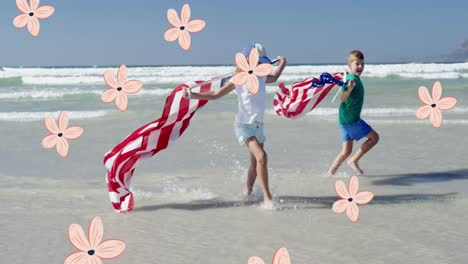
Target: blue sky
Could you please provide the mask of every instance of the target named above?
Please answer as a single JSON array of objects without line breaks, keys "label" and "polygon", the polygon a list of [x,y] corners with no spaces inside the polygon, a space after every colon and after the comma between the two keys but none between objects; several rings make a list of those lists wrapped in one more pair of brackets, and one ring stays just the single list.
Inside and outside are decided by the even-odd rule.
[{"label": "blue sky", "polygon": [[[14,0],[0,0],[0,66],[54,66],[97,65],[171,65],[194,64],[234,64],[234,54],[249,42],[262,42],[271,57],[285,56],[290,63],[344,63],[347,52],[352,49],[359,49],[364,52],[367,62],[424,61],[453,51],[468,35],[468,0],[405,0],[380,1],[376,0],[331,1],[295,0],[196,0],[192,1],[130,0],[41,0],[41,5],[52,4],[56,10],[53,16],[41,22],[41,32],[38,38],[31,37],[26,29],[15,29],[11,21],[19,13]],[[203,31],[192,34],[192,48],[187,52],[182,50],[176,42],[166,42],[162,36],[169,27],[166,17],[167,9],[173,8],[179,11],[184,3],[190,3],[193,18],[203,18],[207,24]]]}]

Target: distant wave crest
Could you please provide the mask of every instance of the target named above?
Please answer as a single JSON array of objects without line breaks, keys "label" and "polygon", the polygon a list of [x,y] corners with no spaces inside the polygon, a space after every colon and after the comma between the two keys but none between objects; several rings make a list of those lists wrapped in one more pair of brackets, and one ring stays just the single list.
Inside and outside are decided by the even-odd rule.
[{"label": "distant wave crest", "polygon": [[[79,97],[93,96],[100,97],[105,89],[105,87],[101,90],[96,90],[74,89],[42,89],[26,90],[7,92],[0,92],[0,100],[5,99],[11,99],[15,100],[30,99],[37,100],[58,99],[69,96]],[[148,89],[146,90],[142,90],[136,94],[130,96],[143,96],[147,95],[158,96],[167,96],[173,89]]]},{"label": "distant wave crest", "polygon": [[[3,71],[0,71],[0,85],[19,85],[23,83],[27,85],[101,85],[105,86],[103,75],[106,70],[111,70],[116,73],[118,67],[112,68],[101,68],[97,67],[79,68],[13,68],[5,67]],[[468,78],[468,62],[466,63],[419,63],[397,64],[370,64],[366,65],[365,74],[366,78],[383,78],[387,79],[404,78],[443,79],[449,79]],[[141,80],[145,85],[172,85],[197,80],[205,80],[234,71],[234,66],[168,66],[166,67],[128,67],[128,78]],[[323,72],[336,72],[345,70],[347,65],[290,65],[285,70],[280,80],[288,82],[299,81],[310,76],[318,76]]]},{"label": "distant wave crest", "polygon": [[22,77],[18,76],[16,77],[12,77],[0,78],[0,86],[18,86],[23,84]]},{"label": "distant wave crest", "polygon": [[[0,121],[7,121],[22,122],[35,121],[44,119],[47,115],[52,114],[53,116],[58,117],[59,112],[52,112],[54,113],[48,112],[0,112]],[[75,119],[89,119],[102,117],[106,115],[107,111],[70,111],[66,113],[68,113],[70,118]]]}]

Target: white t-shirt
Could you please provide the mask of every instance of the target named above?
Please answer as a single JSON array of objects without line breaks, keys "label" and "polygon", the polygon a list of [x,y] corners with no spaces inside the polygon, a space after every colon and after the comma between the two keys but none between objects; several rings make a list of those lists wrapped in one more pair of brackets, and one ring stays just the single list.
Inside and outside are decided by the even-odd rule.
[{"label": "white t-shirt", "polygon": [[238,112],[236,116],[235,123],[251,124],[255,122],[255,121],[263,123],[265,106],[265,101],[266,87],[265,83],[266,81],[266,77],[258,77],[259,81],[259,89],[257,94],[253,94],[248,90],[246,85],[236,87],[236,92],[238,96]]}]

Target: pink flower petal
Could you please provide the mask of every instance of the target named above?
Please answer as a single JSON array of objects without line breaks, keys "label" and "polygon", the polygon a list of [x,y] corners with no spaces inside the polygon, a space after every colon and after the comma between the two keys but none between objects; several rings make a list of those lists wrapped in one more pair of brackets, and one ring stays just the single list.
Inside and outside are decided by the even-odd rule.
[{"label": "pink flower petal", "polygon": [[59,115],[58,120],[58,124],[59,132],[63,133],[63,131],[65,131],[67,129],[69,121],[68,114],[65,112],[60,112]]},{"label": "pink flower petal", "polygon": [[250,67],[245,56],[242,53],[238,52],[240,53],[236,53],[235,60],[235,62],[238,68],[239,68],[243,71],[246,72],[250,70]]},{"label": "pink flower petal", "polygon": [[37,9],[34,14],[35,14],[36,17],[40,19],[45,19],[49,17],[53,14],[55,10],[54,7],[47,5],[43,6],[42,6]]},{"label": "pink flower petal", "polygon": [[58,137],[57,142],[56,148],[59,155],[65,158],[68,155],[69,147],[68,141],[64,138],[62,137]]},{"label": "pink flower petal", "polygon": [[430,114],[430,120],[433,126],[437,128],[439,128],[441,126],[442,122],[442,115],[440,110],[436,108],[433,108]]},{"label": "pink flower petal", "polygon": [[115,239],[111,239],[109,240],[103,241],[100,245],[95,248],[96,249],[96,253],[95,254],[99,257],[103,259],[112,259],[117,257],[121,255],[125,249],[126,246],[124,242],[120,240]]},{"label": "pink flower petal", "polygon": [[419,119],[424,119],[428,118],[432,110],[432,107],[428,105],[426,105],[419,107],[416,111],[416,117]]},{"label": "pink flower petal", "polygon": [[353,201],[358,204],[366,204],[370,202],[373,198],[373,193],[368,191],[363,191],[359,192],[354,196]]},{"label": "pink flower petal", "polygon": [[252,69],[255,69],[258,64],[259,57],[258,52],[256,48],[254,48],[250,51],[249,56],[249,62],[248,60],[250,67],[248,68]]},{"label": "pink flower petal", "polygon": [[57,144],[57,135],[53,134],[46,136],[42,141],[42,146],[47,149],[52,148]]},{"label": "pink flower petal", "polygon": [[359,184],[357,176],[353,176],[349,179],[348,186],[348,190],[350,197],[354,197],[358,191],[359,185]]},{"label": "pink flower petal", "polygon": [[173,26],[177,28],[179,28],[183,25],[182,24],[180,20],[176,11],[177,10],[172,9],[168,9],[167,14],[167,19],[169,23]]},{"label": "pink flower petal", "polygon": [[436,81],[433,86],[432,91],[432,98],[433,102],[438,102],[441,97],[442,93],[442,89],[441,85],[439,81]]},{"label": "pink flower petal", "polygon": [[109,88],[111,89],[107,89],[102,93],[101,98],[102,101],[108,103],[114,101],[116,97],[118,92],[117,91],[115,88]]},{"label": "pink flower petal", "polygon": [[186,51],[190,49],[191,43],[191,38],[188,32],[186,31],[180,31],[179,36],[179,43],[182,49]]},{"label": "pink flower petal", "polygon": [[103,224],[101,219],[98,215],[91,220],[88,230],[88,234],[90,245],[91,248],[97,250],[98,245],[101,243],[103,235]]},{"label": "pink flower petal", "polygon": [[457,100],[453,97],[444,97],[437,102],[436,107],[440,109],[441,110],[448,110],[452,108],[456,105]]},{"label": "pink flower petal", "polygon": [[70,254],[65,260],[64,264],[102,264],[102,262],[99,258],[95,256],[91,256],[86,252],[77,252]]},{"label": "pink flower petal", "polygon": [[419,86],[418,92],[419,98],[423,103],[427,105],[431,105],[433,102],[431,97],[429,93],[427,88],[423,86],[421,86],[420,88]]},{"label": "pink flower petal", "polygon": [[89,242],[86,237],[85,238],[84,232],[81,226],[76,224],[71,224],[69,227],[69,239],[72,245],[79,250],[87,252],[90,248],[90,246]]},{"label": "pink flower petal", "polygon": [[30,8],[29,5],[26,0],[16,0],[16,4],[18,9],[22,12],[28,14],[30,12]]},{"label": "pink flower petal", "polygon": [[164,35],[164,39],[169,42],[171,42],[177,40],[180,34],[181,30],[178,28],[171,28],[167,30]]},{"label": "pink flower petal", "polygon": [[31,12],[34,12],[35,13],[39,5],[39,0],[30,0],[30,8]]},{"label": "pink flower petal", "polygon": [[132,94],[136,93],[141,90],[141,89],[143,85],[144,84],[140,81],[136,80],[132,80],[128,81],[124,84],[123,89],[122,91],[128,94]]},{"label": "pink flower petal", "polygon": [[272,71],[273,70],[273,66],[271,64],[265,63],[261,63],[263,64],[259,64],[254,70],[254,74],[257,76],[261,76],[261,77],[269,75]]},{"label": "pink flower petal", "polygon": [[195,19],[187,23],[185,30],[192,33],[199,32],[206,26],[206,22],[203,20],[199,19]]},{"label": "pink flower petal", "polygon": [[115,78],[114,78],[113,74],[111,70],[106,70],[104,74],[104,80],[108,87],[116,89],[118,86],[118,84]]},{"label": "pink flower petal", "polygon": [[89,261],[85,263],[89,264],[87,263],[92,264],[102,264],[102,262],[100,258],[95,255],[91,256],[89,256],[87,261]]},{"label": "pink flower petal", "polygon": [[285,249],[287,248],[282,247],[277,250],[274,255],[273,258],[272,264],[290,264],[290,258],[287,250]]},{"label": "pink flower petal", "polygon": [[185,25],[189,22],[191,14],[190,6],[188,4],[184,4],[181,11],[181,24],[184,25]]},{"label": "pink flower petal", "polygon": [[82,135],[83,131],[83,130],[81,127],[77,126],[73,126],[68,128],[63,132],[63,137],[69,140],[73,140],[78,138]]},{"label": "pink flower petal", "polygon": [[28,30],[32,36],[37,37],[39,35],[40,29],[40,25],[38,19],[34,17],[30,17],[29,21],[27,25],[28,26]]},{"label": "pink flower petal", "polygon": [[248,90],[253,94],[257,94],[258,92],[259,86],[259,82],[258,77],[253,74],[248,74],[247,76],[247,80],[246,85]]},{"label": "pink flower petal", "polygon": [[119,110],[123,112],[124,110],[125,112],[128,106],[128,100],[126,94],[122,92],[118,92],[117,95],[116,100],[116,104]]},{"label": "pink flower petal", "polygon": [[239,72],[233,76],[232,81],[234,84],[238,86],[243,85],[247,82],[247,79],[249,74],[245,72]]},{"label": "pink flower petal", "polygon": [[121,65],[117,73],[117,82],[119,87],[123,88],[124,85],[127,78],[127,75],[128,71],[126,65]]},{"label": "pink flower petal", "polygon": [[335,191],[337,194],[339,196],[344,199],[348,199],[350,195],[349,195],[348,191],[344,182],[340,180],[339,180],[335,182]]},{"label": "pink flower petal", "polygon": [[17,28],[22,28],[26,26],[28,24],[29,20],[29,15],[25,14],[21,14],[17,16],[16,16],[13,21],[13,25]]},{"label": "pink flower petal", "polygon": [[52,116],[46,116],[44,121],[46,129],[51,133],[54,134],[58,134],[60,132],[55,120]]},{"label": "pink flower petal", "polygon": [[346,213],[348,217],[351,221],[356,222],[358,219],[359,215],[359,211],[358,207],[355,202],[350,202],[347,208]]},{"label": "pink flower petal", "polygon": [[342,213],[346,210],[350,203],[347,199],[341,199],[336,201],[335,201],[332,207],[332,211],[336,213]]},{"label": "pink flower petal", "polygon": [[248,260],[248,264],[265,264],[263,260],[260,257],[254,256],[250,257]]}]

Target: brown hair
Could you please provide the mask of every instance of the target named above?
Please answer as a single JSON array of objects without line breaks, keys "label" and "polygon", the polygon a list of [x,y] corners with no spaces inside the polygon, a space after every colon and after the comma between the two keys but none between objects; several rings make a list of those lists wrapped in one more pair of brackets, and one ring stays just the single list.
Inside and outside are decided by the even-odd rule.
[{"label": "brown hair", "polygon": [[353,62],[351,61],[358,60],[362,61],[364,60],[364,56],[362,52],[358,50],[353,50],[349,52],[348,57],[348,63]]}]

